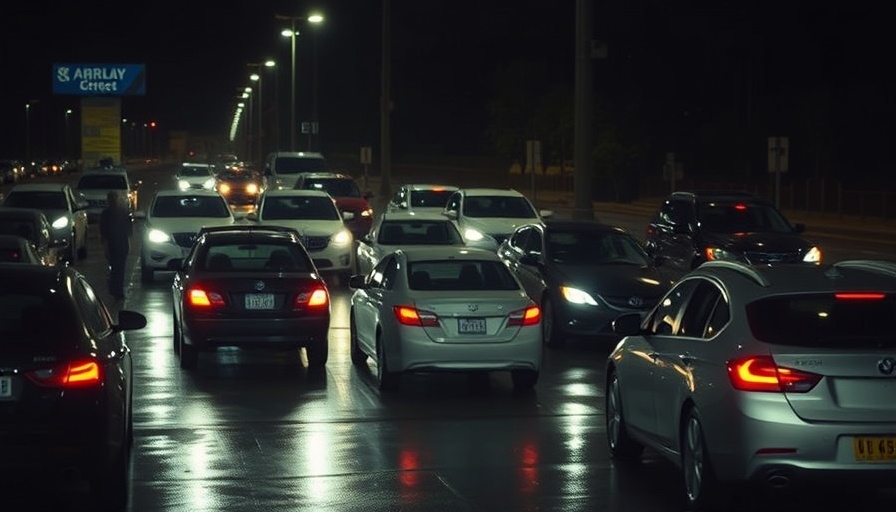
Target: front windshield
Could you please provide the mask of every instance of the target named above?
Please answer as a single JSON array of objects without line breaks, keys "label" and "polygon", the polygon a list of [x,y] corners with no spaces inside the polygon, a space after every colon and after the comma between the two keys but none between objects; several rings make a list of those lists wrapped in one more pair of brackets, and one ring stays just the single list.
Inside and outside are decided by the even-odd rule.
[{"label": "front windshield", "polygon": [[228,169],[218,173],[217,178],[223,181],[251,181],[256,179],[254,174],[246,171],[242,171],[238,170]]},{"label": "front windshield", "polygon": [[331,197],[361,197],[360,190],[354,180],[343,178],[314,178],[305,180],[303,188],[311,190],[321,190],[328,193]]},{"label": "front windshield", "polygon": [[470,217],[493,218],[536,218],[537,214],[526,198],[517,196],[507,196],[500,195],[496,196],[470,196],[466,197],[464,205],[464,215]]},{"label": "front windshield", "polygon": [[593,265],[618,264],[644,266],[648,266],[648,256],[635,239],[629,235],[617,232],[601,232],[573,230],[561,230],[549,229],[546,238],[546,252],[551,261],[562,264],[583,265]]},{"label": "front windshield", "polygon": [[67,209],[67,204],[64,192],[48,191],[14,191],[7,196],[2,206],[42,209],[46,210],[48,209],[63,210]]},{"label": "front windshield", "polygon": [[111,174],[100,174],[96,175],[85,175],[78,181],[77,188],[84,190],[113,190],[111,189],[123,190],[127,189],[127,181],[124,176]]},{"label": "front windshield", "polygon": [[464,241],[452,222],[446,221],[387,221],[382,223],[378,229],[377,242],[383,245],[463,245]]},{"label": "front windshield", "polygon": [[340,220],[340,215],[331,198],[318,196],[294,197],[276,197],[270,196],[264,199],[261,210],[260,217],[265,220],[291,220],[295,219],[316,220]]},{"label": "front windshield", "polygon": [[184,166],[180,172],[180,176],[185,177],[206,177],[212,174],[212,170],[208,167],[190,166]]},{"label": "front windshield", "polygon": [[183,217],[196,218],[200,217],[207,218],[225,218],[231,216],[229,209],[223,198],[214,196],[202,196],[193,195],[189,196],[160,196],[154,201],[150,216],[162,218],[172,218]]},{"label": "front windshield", "polygon": [[789,223],[775,208],[770,205],[751,203],[729,202],[709,202],[698,205],[697,217],[702,227],[709,232],[722,233],[748,233],[759,232],[792,233],[793,229]]}]

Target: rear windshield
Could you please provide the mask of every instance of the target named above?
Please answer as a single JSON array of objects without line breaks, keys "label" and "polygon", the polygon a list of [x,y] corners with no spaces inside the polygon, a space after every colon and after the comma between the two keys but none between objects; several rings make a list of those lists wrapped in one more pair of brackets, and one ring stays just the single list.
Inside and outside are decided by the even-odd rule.
[{"label": "rear windshield", "polygon": [[193,217],[225,218],[230,216],[229,208],[222,197],[214,196],[160,196],[154,201],[151,216],[163,218],[180,217]]},{"label": "rear windshield", "polygon": [[100,174],[96,175],[85,175],[78,181],[77,188],[84,190],[110,190],[114,189],[123,190],[127,189],[127,181],[124,176],[109,174]]},{"label": "rear windshield", "polygon": [[758,340],[774,344],[808,347],[853,349],[890,348],[896,347],[896,295],[840,294],[827,293],[778,296],[762,299],[747,305],[746,310],[752,333]]},{"label": "rear windshield", "polygon": [[64,192],[48,191],[14,191],[7,196],[3,206],[42,209],[51,209],[64,210],[68,208]]},{"label": "rear windshield", "polygon": [[0,219],[0,234],[20,236],[36,243],[38,233],[34,225],[31,221],[26,220],[4,219]]},{"label": "rear windshield", "polygon": [[281,156],[276,158],[275,165],[275,171],[280,174],[296,174],[302,172],[325,172],[330,171],[325,159],[317,157],[293,157]]},{"label": "rear windshield", "polygon": [[354,180],[343,178],[311,178],[303,181],[302,188],[312,190],[320,190],[326,192],[333,197],[361,197],[361,192]]},{"label": "rear windshield", "polygon": [[72,337],[65,332],[72,326],[72,317],[68,308],[58,300],[21,290],[0,289],[0,354],[6,354],[33,351],[42,347],[53,346],[61,342],[68,342]]},{"label": "rear windshield", "polygon": [[266,271],[275,272],[283,271],[302,272],[313,272],[313,265],[300,246],[291,244],[253,243],[211,245],[204,256],[200,257],[197,266],[202,270],[213,272]]},{"label": "rear windshield", "polygon": [[378,229],[378,243],[385,245],[463,245],[464,241],[460,234],[451,222],[447,220],[424,220],[420,221],[384,221]]},{"label": "rear windshield", "polygon": [[420,261],[411,263],[408,268],[409,288],[416,290],[436,290],[440,291],[463,290],[519,290],[519,285],[507,268],[502,262],[481,260],[440,260],[438,261]]},{"label": "rear windshield", "polygon": [[188,166],[181,168],[179,175],[183,177],[204,177],[212,175],[212,171],[210,167]]},{"label": "rear windshield", "polygon": [[453,192],[450,190],[416,190],[411,192],[410,197],[411,203],[411,207],[435,207],[444,208],[446,205],[449,197]]},{"label": "rear windshield", "polygon": [[464,214],[469,217],[492,218],[534,218],[538,216],[526,198],[517,196],[501,196],[468,196],[465,200],[464,207]]},{"label": "rear windshield", "polygon": [[773,206],[759,203],[739,202],[709,202],[699,204],[697,213],[700,224],[706,230],[717,233],[775,232],[780,233],[793,233],[793,227]]}]

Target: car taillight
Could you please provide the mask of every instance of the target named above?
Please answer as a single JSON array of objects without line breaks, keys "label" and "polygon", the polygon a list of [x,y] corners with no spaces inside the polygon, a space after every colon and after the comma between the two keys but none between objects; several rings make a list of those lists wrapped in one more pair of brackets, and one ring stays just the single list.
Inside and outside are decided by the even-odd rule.
[{"label": "car taillight", "polygon": [[811,390],[822,379],[822,375],[779,366],[775,362],[771,356],[751,356],[730,360],[727,365],[729,378],[735,389],[746,391],[804,393]]},{"label": "car taillight", "polygon": [[329,296],[326,288],[321,286],[316,288],[297,294],[294,303],[294,308],[298,309],[311,308],[319,309],[326,308],[329,304]]},{"label": "car taillight", "polygon": [[404,325],[413,326],[434,327],[439,325],[438,316],[430,311],[420,310],[412,306],[393,306],[393,311],[400,324]]},{"label": "car taillight", "polygon": [[220,293],[212,291],[207,291],[201,288],[190,288],[187,293],[189,306],[200,307],[211,307],[224,306],[225,302],[224,298]]},{"label": "car taillight", "polygon": [[835,293],[835,298],[838,300],[881,300],[885,298],[886,294],[882,293],[870,292],[842,292],[840,293]]},{"label": "car taillight", "polygon": [[513,312],[509,315],[508,326],[529,326],[539,324],[541,317],[541,309],[537,306],[530,306],[526,308]]},{"label": "car taillight", "polygon": [[88,387],[102,383],[102,368],[95,360],[78,360],[55,365],[51,367],[30,371],[25,374],[30,381],[42,387],[67,388]]}]

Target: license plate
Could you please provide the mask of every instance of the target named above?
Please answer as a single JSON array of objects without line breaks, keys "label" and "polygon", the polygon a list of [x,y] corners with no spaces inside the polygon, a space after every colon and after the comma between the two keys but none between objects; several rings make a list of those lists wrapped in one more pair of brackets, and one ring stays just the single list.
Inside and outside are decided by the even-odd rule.
[{"label": "license plate", "polygon": [[896,436],[891,436],[887,437],[855,437],[853,442],[855,459],[856,461],[865,462],[875,462],[892,461],[896,460]]},{"label": "license plate", "polygon": [[0,398],[8,398],[12,396],[12,382],[11,377],[0,377]]},{"label": "license plate", "polygon": [[245,308],[252,310],[269,310],[274,308],[274,294],[246,294],[245,299]]},{"label": "license plate", "polygon": [[458,332],[461,334],[486,334],[486,320],[483,318],[458,318]]}]

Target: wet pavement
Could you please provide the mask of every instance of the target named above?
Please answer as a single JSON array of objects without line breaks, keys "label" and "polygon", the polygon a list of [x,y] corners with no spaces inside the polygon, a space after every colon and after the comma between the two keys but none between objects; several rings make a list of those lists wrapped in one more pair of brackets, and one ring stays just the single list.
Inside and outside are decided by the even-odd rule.
[{"label": "wet pavement", "polygon": [[[374,363],[360,369],[350,362],[348,324],[348,289],[333,284],[329,359],[324,373],[306,372],[302,353],[226,350],[202,355],[194,373],[181,370],[172,348],[171,273],[159,272],[152,284],[141,284],[138,270],[139,228],[130,257],[129,295],[122,307],[146,314],[148,327],[127,334],[135,361],[134,444],[131,471],[130,512],[279,511],[608,511],[683,511],[680,475],[674,466],[650,452],[639,464],[619,465],[610,459],[606,446],[603,385],[604,363],[611,344],[592,339],[572,340],[563,348],[549,350],[536,389],[522,393],[514,391],[509,375],[420,374],[404,377],[397,392],[383,394],[376,388]],[[817,489],[785,496],[750,493],[738,494],[729,510],[896,510],[896,492],[853,493],[843,488],[824,492]],[[78,485],[49,488],[32,484],[8,495],[0,510],[89,510]],[[94,228],[88,258],[75,264],[105,297],[105,265]],[[147,171],[142,198],[149,199],[151,187],[168,180],[168,174]],[[634,226],[641,219],[627,218]]]}]

